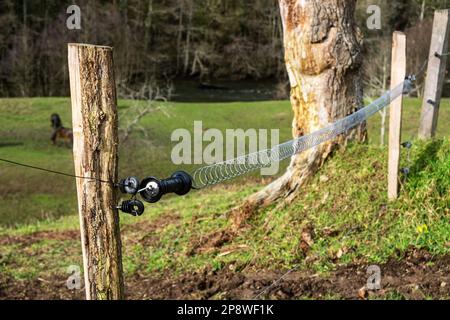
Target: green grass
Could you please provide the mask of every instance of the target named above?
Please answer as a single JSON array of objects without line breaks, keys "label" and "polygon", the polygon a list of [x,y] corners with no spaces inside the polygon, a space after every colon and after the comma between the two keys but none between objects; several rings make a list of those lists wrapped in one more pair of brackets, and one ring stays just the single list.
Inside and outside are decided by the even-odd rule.
[{"label": "green grass", "polygon": [[[143,118],[140,125],[147,130],[147,138],[138,129],[133,133],[127,142],[120,145],[120,177],[132,175],[143,177],[151,175],[159,177],[165,177],[180,168],[171,163],[171,151],[176,143],[171,141],[171,132],[178,128],[185,128],[192,131],[194,120],[203,120],[203,128],[217,128],[223,131],[230,128],[280,129],[280,142],[291,139],[291,113],[289,101],[272,101],[268,102],[222,103],[171,103],[162,105],[168,116],[161,112],[152,113]],[[33,99],[0,99],[0,157],[67,172],[73,172],[73,163],[71,149],[53,147],[49,141],[51,130],[49,120],[50,114],[56,112],[60,114],[65,124],[69,126],[71,122],[70,101],[66,98],[35,98]],[[59,217],[74,214],[76,210],[75,183],[71,179],[4,164],[0,164],[0,174],[2,181],[0,188],[0,226],[14,226],[55,219]],[[420,101],[416,99],[406,99],[403,126],[403,139],[410,139],[417,131],[420,112]],[[450,100],[444,99],[441,104],[440,119],[438,129],[438,137],[449,137],[450,129],[446,124],[450,121]],[[137,103],[132,101],[119,101],[119,110],[122,129],[132,116]],[[379,116],[375,115],[368,123],[370,144],[379,144]],[[283,162],[280,172],[284,169],[287,163]],[[185,166],[181,169],[190,170],[191,166]]]},{"label": "green grass", "polygon": [[[214,270],[232,266],[235,270],[254,269],[282,269],[295,267],[325,273],[347,263],[382,263],[392,257],[402,258],[402,253],[412,247],[425,249],[435,255],[448,255],[450,238],[449,209],[450,142],[446,139],[428,143],[415,143],[412,154],[412,171],[402,190],[402,195],[398,201],[388,203],[385,188],[387,151],[377,146],[359,145],[352,146],[345,152],[337,152],[294,204],[284,209],[267,208],[249,221],[250,228],[244,229],[238,237],[221,248],[190,254],[192,247],[199,239],[228,226],[229,221],[224,213],[238,203],[247,195],[259,188],[258,184],[230,187],[226,190],[218,188],[198,193],[192,193],[185,198],[172,198],[148,207],[144,216],[140,218],[122,216],[123,259],[126,275],[169,272],[175,276],[182,273],[210,268]],[[54,274],[64,274],[68,265],[81,263],[81,253],[77,239],[61,241],[43,239],[31,245],[23,246],[19,244],[1,246],[0,270],[19,279],[27,279],[39,276],[46,278]],[[78,221],[70,217],[51,222],[0,231],[0,235],[23,236],[39,231],[58,231],[77,228]],[[314,231],[314,243],[306,260],[299,246],[302,231],[306,226]],[[344,254],[337,256],[339,249]]]},{"label": "green grass", "polygon": [[[285,140],[290,138],[290,110],[287,102],[264,103],[194,104],[166,104],[164,107],[169,116],[162,113],[152,113],[141,121],[141,125],[147,129],[149,138],[144,137],[139,130],[132,134],[129,140],[120,146],[120,176],[136,175],[143,177],[151,175],[165,177],[178,168],[171,161],[171,150],[175,143],[170,141],[172,131],[178,128],[193,130],[193,120],[202,120],[205,128],[218,128],[222,130],[229,128],[281,128],[280,139]],[[49,138],[51,133],[49,118],[52,113],[56,112],[60,114],[64,124],[70,125],[71,119],[69,100],[62,98],[38,99],[0,99],[0,157],[66,172],[73,172],[73,163],[71,150],[64,148],[56,148],[50,144]],[[3,182],[0,188],[0,225],[10,226],[56,218],[76,212],[75,186],[72,179],[47,174],[9,165],[1,164],[0,173]],[[119,110],[122,128],[133,114],[132,109],[136,103],[131,101],[120,101]],[[264,109],[264,112],[254,112],[258,109]],[[189,170],[189,165],[183,168]]]},{"label": "green grass", "polygon": [[[414,141],[409,162],[404,149],[402,155],[402,166],[410,166],[411,173],[403,185],[400,200],[388,203],[386,195],[387,149],[378,145],[378,119],[376,115],[369,123],[370,144],[364,145],[352,145],[344,152],[338,150],[306,188],[297,201],[285,208],[268,207],[248,221],[250,227],[245,229],[231,242],[220,248],[191,253],[194,245],[212,233],[228,227],[230,223],[225,213],[248,195],[262,187],[261,181],[248,179],[190,194],[186,197],[169,197],[157,204],[147,206],[144,216],[136,218],[121,214],[125,274],[171,272],[174,276],[180,273],[208,268],[216,270],[226,267],[237,270],[290,268],[295,267],[326,273],[342,264],[357,263],[382,263],[390,257],[399,257],[410,247],[423,248],[435,255],[449,254],[450,237],[449,211],[450,203],[450,147],[448,122],[450,113],[450,100],[442,102],[438,133],[439,139],[428,142]],[[150,175],[165,177],[176,168],[170,164],[170,134],[174,128],[191,128],[194,120],[204,120],[204,128],[280,128],[280,141],[290,139],[290,109],[288,101],[276,102],[219,104],[170,104],[166,106],[171,118],[156,112],[142,120],[142,125],[149,129],[152,148],[140,133],[134,133],[128,144],[121,147],[121,177],[130,174],[141,176]],[[1,164],[0,209],[0,236],[25,236],[41,231],[59,232],[78,229],[74,180],[49,175],[22,168]],[[22,99],[0,100],[1,157],[70,172],[73,168],[70,150],[50,146],[48,139],[50,134],[48,116],[56,111],[69,123],[69,104],[67,99]],[[78,239],[68,240],[54,240],[45,238],[30,244],[13,243],[0,245],[0,271],[17,279],[29,279],[66,273],[66,268],[72,264],[81,265],[81,253]],[[420,105],[417,99],[406,99],[404,136],[408,138],[416,132]],[[301,230],[307,227],[314,230],[314,243],[306,259],[300,248]],[[132,103],[128,101],[120,101],[120,114],[125,117]]]}]

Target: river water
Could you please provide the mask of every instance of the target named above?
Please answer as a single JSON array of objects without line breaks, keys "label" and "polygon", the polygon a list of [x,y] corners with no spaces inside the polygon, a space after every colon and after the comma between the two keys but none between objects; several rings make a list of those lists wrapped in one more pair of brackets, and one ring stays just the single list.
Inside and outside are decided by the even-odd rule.
[{"label": "river water", "polygon": [[245,101],[255,101],[274,100],[277,96],[277,80],[269,81],[224,81],[204,82],[189,80],[178,80],[174,82],[175,92],[171,98],[172,101],[183,102],[222,102]]}]

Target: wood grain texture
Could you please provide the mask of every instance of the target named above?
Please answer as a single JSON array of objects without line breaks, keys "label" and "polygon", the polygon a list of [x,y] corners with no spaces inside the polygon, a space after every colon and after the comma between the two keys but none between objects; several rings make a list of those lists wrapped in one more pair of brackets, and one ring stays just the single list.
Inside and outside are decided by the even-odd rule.
[{"label": "wood grain texture", "polygon": [[419,133],[419,138],[424,139],[431,138],[435,136],[438,120],[439,108],[441,99],[445,76],[447,60],[447,56],[436,57],[435,53],[441,55],[447,53],[448,49],[448,41],[450,29],[450,10],[439,10],[435,12],[432,35],[427,72],[420,124]]},{"label": "wood grain texture", "polygon": [[[69,44],[68,51],[72,106],[74,145],[73,151],[76,175],[94,178],[113,182],[118,180],[118,121],[116,92],[113,65],[113,54],[111,48],[87,45]],[[121,245],[118,211],[113,208],[117,203],[116,191],[112,183],[103,183],[95,180],[77,179],[77,188],[86,293],[87,299],[122,299],[124,294],[122,267]]]},{"label": "wood grain texture", "polygon": [[[389,130],[389,147],[388,170],[388,198],[391,200],[398,198],[399,182],[398,178],[399,174],[400,153],[402,118],[402,112],[403,96],[400,96],[391,101],[390,107]],[[392,51],[391,76],[391,91],[405,80],[406,74],[406,35],[400,32],[394,32],[393,36]]]}]

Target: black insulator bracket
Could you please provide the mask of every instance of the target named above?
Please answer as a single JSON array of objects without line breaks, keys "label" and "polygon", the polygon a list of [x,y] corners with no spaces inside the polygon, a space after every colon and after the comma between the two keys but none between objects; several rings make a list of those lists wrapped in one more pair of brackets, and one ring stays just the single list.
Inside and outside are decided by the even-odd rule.
[{"label": "black insulator bracket", "polygon": [[135,195],[137,194],[139,190],[140,182],[138,178],[134,177],[128,177],[128,178],[121,180],[119,184],[119,188],[122,193],[127,194]]},{"label": "black insulator bracket", "polygon": [[400,171],[403,175],[408,176],[410,172],[410,168],[408,167],[403,167],[405,168],[401,168]]},{"label": "black insulator bracket", "polygon": [[116,207],[116,209],[123,211],[122,212],[130,214],[134,216],[141,216],[144,212],[145,208],[143,203],[139,200],[133,199],[131,200],[123,201],[121,205]]},{"label": "black insulator bracket", "polygon": [[173,174],[170,178],[159,180],[153,177],[148,177],[141,181],[139,193],[144,200],[150,203],[156,203],[161,199],[163,195],[167,194],[174,193],[181,196],[185,195],[191,191],[192,187],[192,177],[187,173],[183,171],[178,171]]},{"label": "black insulator bracket", "polygon": [[182,196],[190,192],[193,187],[192,177],[187,173],[183,171],[177,171],[169,178],[160,180],[154,177],[147,177],[141,181],[135,177],[129,177],[120,181],[118,185],[120,191],[124,194],[129,194],[133,196],[131,200],[125,201],[119,206],[115,207],[125,213],[127,213],[135,216],[139,216],[143,214],[145,208],[143,203],[135,198],[139,194],[145,202],[154,203],[158,202],[165,194],[173,193]]},{"label": "black insulator bracket", "polygon": [[416,80],[416,76],[414,75],[410,75],[406,77],[405,78],[406,81],[404,83],[403,94],[408,94],[412,91],[413,87],[413,84]]},{"label": "black insulator bracket", "polygon": [[407,149],[411,149],[412,147],[412,142],[408,141],[404,142],[400,145],[404,148]]}]

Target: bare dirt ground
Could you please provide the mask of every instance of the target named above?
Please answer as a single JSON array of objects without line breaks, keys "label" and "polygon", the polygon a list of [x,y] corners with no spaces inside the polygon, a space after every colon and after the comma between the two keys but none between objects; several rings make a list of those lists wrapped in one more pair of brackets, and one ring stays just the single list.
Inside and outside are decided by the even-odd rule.
[{"label": "bare dirt ground", "polygon": [[[450,256],[434,257],[424,251],[412,249],[400,260],[393,259],[380,266],[382,271],[381,290],[372,292],[363,289],[367,278],[366,270],[368,266],[360,265],[342,266],[325,277],[302,271],[294,271],[279,280],[287,271],[264,271],[241,273],[230,270],[230,265],[217,272],[207,271],[174,277],[170,274],[154,276],[150,275],[134,275],[125,279],[127,299],[250,299],[259,298],[282,299],[300,299],[307,298],[320,299],[333,298],[348,299],[389,298],[424,299],[428,298],[439,299],[450,299]],[[18,281],[1,274],[0,279],[0,299],[84,299],[84,290],[70,291],[65,286],[66,279],[60,276],[56,276],[50,280],[40,278],[29,281]]]},{"label": "bare dirt ground", "polygon": [[49,231],[36,232],[25,236],[20,236],[6,235],[0,236],[0,245],[19,244],[23,246],[27,246],[40,241],[44,239],[57,240],[62,240],[60,241],[78,239],[79,237],[79,231],[75,230],[69,230],[67,231],[61,231],[57,232]]}]

